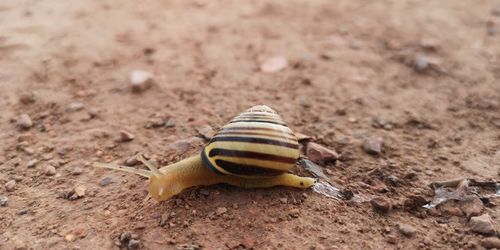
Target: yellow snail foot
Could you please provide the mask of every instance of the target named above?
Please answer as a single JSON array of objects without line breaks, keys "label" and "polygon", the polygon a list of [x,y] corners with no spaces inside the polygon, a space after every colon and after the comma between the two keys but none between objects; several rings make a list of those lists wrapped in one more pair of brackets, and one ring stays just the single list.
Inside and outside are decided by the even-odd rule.
[{"label": "yellow snail foot", "polygon": [[227,178],[224,182],[228,184],[244,188],[266,188],[276,186],[286,186],[304,189],[306,189],[312,186],[316,183],[316,179],[308,177],[303,177],[291,174],[286,173],[274,177],[258,179],[250,179],[227,176]]}]

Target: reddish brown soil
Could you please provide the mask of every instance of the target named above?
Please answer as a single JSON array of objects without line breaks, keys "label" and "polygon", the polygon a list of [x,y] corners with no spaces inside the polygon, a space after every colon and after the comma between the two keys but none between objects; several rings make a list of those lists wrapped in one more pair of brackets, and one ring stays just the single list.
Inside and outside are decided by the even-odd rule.
[{"label": "reddish brown soil", "polygon": [[[187,249],[199,247],[206,249],[246,248],[263,249],[456,249],[481,248],[482,235],[471,232],[465,217],[410,206],[412,197],[432,198],[432,190],[426,186],[433,181],[469,177],[480,179],[500,178],[500,17],[491,14],[498,1],[349,1],[130,1],[39,1],[7,0],[0,3],[0,195],[8,197],[8,205],[0,208],[0,249],[113,249],[121,233],[130,231],[144,249]],[[315,141],[340,153],[342,159],[328,167],[332,183],[366,197],[380,196],[390,199],[394,207],[388,215],[375,212],[369,202],[356,203],[332,200],[312,192],[283,188],[246,190],[224,185],[190,189],[166,202],[143,202],[146,192],[146,180],[140,177],[90,167],[93,161],[123,161],[137,152],[146,152],[163,165],[197,153],[202,143],[195,143],[186,151],[173,151],[168,144],[197,136],[196,128],[207,124],[217,129],[242,110],[257,104],[266,104],[276,109],[293,130],[315,137]],[[136,68],[154,72],[156,85],[140,94],[131,93],[128,83],[129,73]],[[289,66],[280,72],[266,73],[259,70],[261,63],[274,55],[289,59]],[[363,138],[381,137],[384,142],[382,154],[374,157],[361,149]],[[27,113],[35,123],[29,131],[19,131],[14,120],[22,113]],[[78,185],[87,187],[86,196],[75,200],[65,199],[62,194]],[[147,123],[159,117],[175,121],[174,128],[146,128]],[[433,63],[421,71],[414,69],[413,59],[424,54]],[[115,142],[119,129],[126,129],[137,137],[130,143]],[[417,230],[411,238],[403,235],[397,230],[400,223],[412,225]],[[500,213],[498,206],[483,209],[499,225]],[[34,91],[36,101],[27,105],[19,101],[21,95]],[[374,127],[374,119],[386,120],[392,126],[386,129]],[[3,186],[11,179],[18,179],[15,189],[8,193]],[[56,164],[56,176],[45,176],[44,167]],[[83,109],[72,112],[67,107],[74,102],[83,102]],[[112,177],[113,184],[103,187],[98,183],[106,176]],[[30,159],[40,160],[35,168],[26,168]],[[387,181],[391,174],[400,179],[396,186]],[[215,213],[221,206],[228,210],[222,216]],[[76,167],[84,170],[79,176],[72,173]],[[88,111],[97,113],[97,117],[90,119]]]}]

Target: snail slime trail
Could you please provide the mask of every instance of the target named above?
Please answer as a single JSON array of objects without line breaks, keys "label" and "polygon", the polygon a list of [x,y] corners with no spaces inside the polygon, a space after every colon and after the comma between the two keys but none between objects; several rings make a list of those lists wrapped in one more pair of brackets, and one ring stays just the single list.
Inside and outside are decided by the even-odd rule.
[{"label": "snail slime trail", "polygon": [[132,173],[149,178],[149,195],[159,201],[164,201],[190,187],[211,185],[220,183],[224,183],[244,188],[266,188],[276,186],[286,186],[304,189],[309,188],[316,184],[316,178],[304,177],[288,173],[294,166],[300,155],[298,141],[294,133],[274,110],[264,105],[257,105],[238,115],[220,129],[216,135],[204,146],[200,153],[159,169],[141,157],[138,159],[148,167],[149,171],[111,164],[95,163],[95,167],[105,168]]}]

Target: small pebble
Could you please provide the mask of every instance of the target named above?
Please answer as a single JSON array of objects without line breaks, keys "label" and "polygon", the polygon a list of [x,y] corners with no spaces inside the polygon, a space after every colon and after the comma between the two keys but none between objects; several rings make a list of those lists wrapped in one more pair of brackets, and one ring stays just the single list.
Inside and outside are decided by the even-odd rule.
[{"label": "small pebble", "polygon": [[[22,134],[17,137],[17,140],[19,143],[24,142],[32,143],[36,141],[37,139],[35,135],[31,133],[25,133],[27,134]],[[499,120],[500,122],[500,119]]]},{"label": "small pebble", "polygon": [[399,231],[404,235],[409,238],[411,237],[415,234],[416,230],[413,226],[406,224],[399,224],[398,227]]},{"label": "small pebble", "polygon": [[413,68],[418,72],[423,72],[429,68],[429,62],[427,57],[422,55],[417,55],[414,59],[413,64]]},{"label": "small pebble", "polygon": [[65,236],[65,240],[68,242],[72,242],[76,240],[76,236],[72,234],[68,234]]},{"label": "small pebble", "polygon": [[392,209],[392,205],[391,201],[383,197],[374,197],[370,202],[375,210],[382,213],[387,213]]},{"label": "small pebble", "polygon": [[21,182],[23,180],[23,176],[19,175],[12,175],[12,179],[16,181],[17,182]]},{"label": "small pebble", "polygon": [[36,97],[34,93],[30,92],[31,93],[22,93],[19,98],[19,101],[23,104],[27,105],[28,104],[34,103],[36,101]]},{"label": "small pebble", "polygon": [[312,142],[308,142],[307,145],[306,156],[307,154],[308,159],[316,163],[320,163],[325,164],[331,162],[335,162],[338,157],[338,153],[319,144]]},{"label": "small pebble", "polygon": [[127,131],[123,130],[122,129],[119,133],[120,136],[119,141],[122,142],[127,142],[132,141],[135,137],[135,135]]},{"label": "small pebble", "polygon": [[398,241],[396,236],[395,236],[391,234],[390,234],[386,236],[386,241],[391,244],[397,244]]},{"label": "small pebble", "polygon": [[463,216],[463,214],[462,210],[459,209],[461,208],[450,206],[444,206],[444,205],[440,207],[440,211],[441,210],[447,214],[452,215],[450,216],[455,216],[459,217]]},{"label": "small pebble", "polygon": [[4,186],[7,192],[11,192],[15,190],[16,185],[16,181],[15,180],[11,180],[7,182],[7,184],[6,182]]},{"label": "small pebble", "polygon": [[168,119],[165,123],[165,125],[164,123],[165,128],[172,128],[176,126],[175,120],[171,119]]},{"label": "small pebble", "polygon": [[8,205],[8,197],[6,196],[1,196],[0,199],[0,207],[4,207]]},{"label": "small pebble", "polygon": [[138,249],[140,245],[140,241],[135,239],[130,239],[127,245],[128,250],[133,250]]},{"label": "small pebble", "polygon": [[492,234],[495,232],[495,228],[492,220],[488,213],[486,213],[480,216],[472,217],[471,218],[469,222],[469,225],[472,231],[477,233],[484,234],[489,235],[487,234]]},{"label": "small pebble", "polygon": [[23,215],[28,214],[29,210],[28,208],[21,208],[23,209],[19,210],[17,214],[19,215]]},{"label": "small pebble", "polygon": [[369,154],[375,155],[379,155],[382,151],[382,140],[378,138],[368,138],[366,139],[365,139],[363,144],[362,147],[365,152]]},{"label": "small pebble", "polygon": [[165,127],[166,125],[166,123],[164,119],[160,117],[155,117],[148,120],[145,126],[145,128],[156,128]]},{"label": "small pebble", "polygon": [[98,110],[94,108],[89,108],[91,109],[88,109],[87,113],[90,119],[96,118],[99,114],[99,110]]},{"label": "small pebble", "polygon": [[436,39],[432,38],[422,38],[424,39],[420,40],[419,45],[424,49],[431,51],[436,51],[439,47],[439,43]]},{"label": "small pebble", "polygon": [[51,153],[47,153],[42,155],[42,159],[47,161],[52,159],[53,158],[53,154]]},{"label": "small pebble", "polygon": [[73,169],[72,167],[71,173],[74,175],[79,175],[83,173],[83,169],[79,167],[74,167]]},{"label": "small pebble", "polygon": [[54,166],[50,165],[46,165],[44,169],[44,174],[47,176],[52,176],[56,174],[56,170]]},{"label": "small pebble", "polygon": [[399,178],[393,175],[389,175],[388,177],[387,175],[387,178],[390,182],[392,185],[396,185],[400,182]]},{"label": "small pebble", "polygon": [[209,140],[215,135],[215,132],[210,125],[204,125],[204,126],[196,128],[196,130],[204,139]]},{"label": "small pebble", "polygon": [[34,151],[36,150],[30,147],[26,147],[22,149],[24,150],[23,151],[29,155],[31,155],[35,154],[36,151]]},{"label": "small pebble", "polygon": [[308,135],[300,133],[301,132],[295,132],[295,136],[296,136],[298,141],[301,142],[303,142],[308,141],[312,139],[312,137]]},{"label": "small pebble", "polygon": [[298,218],[300,214],[300,210],[298,209],[291,209],[289,215],[293,218]]},{"label": "small pebble", "polygon": [[260,69],[263,72],[267,73],[271,73],[280,71],[284,69],[288,66],[288,60],[284,57],[273,57],[266,60],[261,64]]},{"label": "small pebble", "polygon": [[113,177],[108,177],[110,176],[103,178],[99,183],[99,185],[103,187],[109,185],[109,184],[113,183],[112,178]]},{"label": "small pebble", "polygon": [[28,160],[27,167],[28,168],[33,168],[37,165],[39,161],[37,159],[33,159],[29,161]]},{"label": "small pebble", "polygon": [[132,234],[129,232],[126,232],[122,233],[119,237],[119,242],[123,244],[128,244],[128,243],[132,238]]},{"label": "small pebble", "polygon": [[74,149],[73,148],[73,147],[68,145],[64,145],[66,146],[63,146],[59,148],[58,147],[57,153],[61,156],[63,156],[67,154]]},{"label": "small pebble", "polygon": [[132,92],[139,93],[144,91],[148,89],[152,86],[153,82],[153,75],[149,72],[141,70],[133,70],[130,75],[130,84]]},{"label": "small pebble", "polygon": [[315,177],[324,179],[328,179],[328,178],[324,173],[321,167],[317,165],[311,161],[306,159],[301,159],[300,161],[300,165]]},{"label": "small pebble", "polygon": [[282,204],[287,204],[288,201],[287,198],[281,198],[279,199]]},{"label": "small pebble", "polygon": [[132,156],[126,159],[123,164],[126,166],[134,166],[138,164],[139,162],[136,156],[134,156],[136,155]]},{"label": "small pebble", "polygon": [[77,198],[80,198],[85,196],[86,191],[86,187],[82,185],[81,185],[74,187],[74,193],[76,194]]},{"label": "small pebble", "polygon": [[491,249],[495,248],[496,249],[500,249],[500,239],[497,237],[486,237],[488,238],[484,238],[481,242],[481,245],[487,249]]},{"label": "small pebble", "polygon": [[500,4],[496,5],[491,11],[491,13],[492,15],[500,17]]},{"label": "small pebble", "polygon": [[487,28],[487,34],[491,36],[494,36],[500,32],[500,28],[498,26],[494,25],[488,25]]},{"label": "small pebble", "polygon": [[218,207],[216,210],[216,214],[220,216],[221,215],[227,212],[227,208],[223,207]]},{"label": "small pebble", "polygon": [[33,126],[33,122],[28,114],[23,114],[19,116],[16,123],[19,128],[23,130],[27,130],[31,128]]},{"label": "small pebble", "polygon": [[473,197],[459,202],[460,208],[467,217],[477,216],[480,215],[484,208],[484,205],[480,198],[476,196],[473,196]]},{"label": "small pebble", "polygon": [[79,102],[73,102],[68,105],[68,109],[66,109],[70,112],[75,112],[83,109],[84,107],[83,103]]}]

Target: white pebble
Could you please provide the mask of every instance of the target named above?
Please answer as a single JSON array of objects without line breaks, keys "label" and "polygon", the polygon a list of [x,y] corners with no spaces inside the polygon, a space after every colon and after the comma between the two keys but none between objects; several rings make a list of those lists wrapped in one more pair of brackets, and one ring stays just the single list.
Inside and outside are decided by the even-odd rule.
[{"label": "white pebble", "polygon": [[44,169],[44,174],[48,176],[52,176],[56,174],[56,170],[54,166],[50,165],[47,165]]},{"label": "white pebble", "polygon": [[19,116],[17,120],[17,126],[22,129],[26,129],[24,130],[30,129],[33,125],[33,123],[29,115],[27,114],[23,114]]},{"label": "white pebble", "polygon": [[153,82],[153,75],[149,72],[141,70],[135,70],[131,72],[130,77],[131,90],[134,92],[141,92],[151,87],[151,86]]}]

